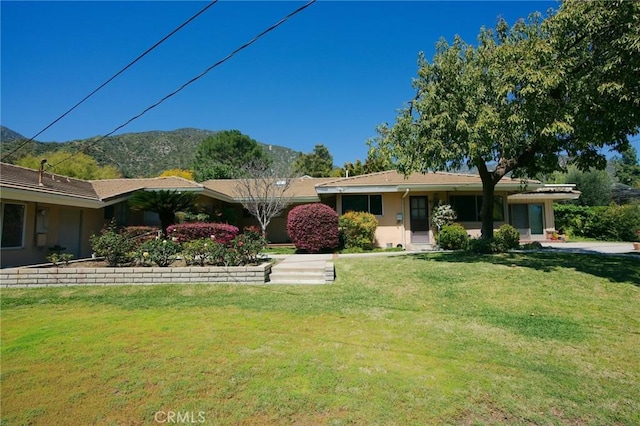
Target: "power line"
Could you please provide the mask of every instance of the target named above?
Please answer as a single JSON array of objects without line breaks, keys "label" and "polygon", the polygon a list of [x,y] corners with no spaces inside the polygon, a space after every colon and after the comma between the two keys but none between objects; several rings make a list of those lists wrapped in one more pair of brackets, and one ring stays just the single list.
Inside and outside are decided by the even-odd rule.
[{"label": "power line", "polygon": [[210,72],[210,71],[226,62],[238,53],[251,45],[268,33],[274,30],[292,17],[310,6],[318,0],[312,0],[287,15],[275,24],[263,31],[246,43],[234,50],[222,59],[209,67],[202,72],[185,83],[178,88],[144,110],[131,118],[108,133],[91,142],[83,148],[79,149],[68,157],[51,166],[54,167],[70,159],[90,146],[95,144],[103,140],[158,106]]},{"label": "power line", "polygon": [[149,53],[190,23],[207,10],[218,2],[220,0],[214,0],[207,5],[164,37],[149,48],[115,74],[100,85],[77,103],[61,115],[50,123],[36,134],[21,144],[7,155],[3,157],[2,162],[21,149],[70,113],[117,77],[136,63]]}]

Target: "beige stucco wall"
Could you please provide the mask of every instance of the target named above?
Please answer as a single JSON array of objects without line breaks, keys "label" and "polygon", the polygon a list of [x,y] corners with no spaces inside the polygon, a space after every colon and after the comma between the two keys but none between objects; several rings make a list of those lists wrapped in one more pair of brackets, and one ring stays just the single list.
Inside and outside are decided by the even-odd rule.
[{"label": "beige stucco wall", "polygon": [[[440,199],[445,204],[449,199],[449,195],[479,195],[479,192],[435,192],[411,191],[407,193],[383,193],[383,216],[377,216],[378,222],[378,227],[376,231],[376,246],[385,247],[389,244],[394,247],[401,243],[405,248],[412,243],[411,239],[410,220],[409,213],[411,196],[427,196],[429,204],[429,218],[434,207]],[[550,230],[554,229],[553,210],[553,202],[549,200],[522,200],[518,202],[544,203],[544,211],[545,229]],[[504,206],[504,221],[494,221],[494,229],[498,229],[502,225],[510,222],[509,215],[509,203],[506,202],[508,193],[499,191],[495,194],[502,196],[505,201]],[[465,228],[471,237],[479,237],[481,233],[481,222],[477,221],[470,222],[460,222]],[[428,243],[435,244],[435,238],[432,228],[428,236]],[[337,195],[337,212],[341,215],[341,195]],[[398,213],[403,215],[403,221],[396,220]]]},{"label": "beige stucco wall", "polygon": [[[21,204],[25,205],[25,227],[23,248],[2,248],[1,253],[1,267],[5,267],[44,263],[49,252],[48,248],[60,243],[61,234],[59,226],[61,218],[61,209],[72,209],[80,213],[81,221],[79,231],[79,245],[78,250],[79,258],[90,257],[92,252],[89,239],[91,235],[100,231],[104,224],[103,209],[76,208],[49,204],[8,200],[3,199],[2,202]],[[35,237],[37,233],[42,234],[39,238]],[[36,231],[39,222],[41,227]],[[41,218],[38,218],[39,212]]]}]

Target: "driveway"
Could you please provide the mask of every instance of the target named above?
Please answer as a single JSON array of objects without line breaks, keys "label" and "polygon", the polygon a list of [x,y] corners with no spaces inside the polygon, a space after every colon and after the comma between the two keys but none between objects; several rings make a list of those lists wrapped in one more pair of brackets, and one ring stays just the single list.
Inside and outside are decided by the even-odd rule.
[{"label": "driveway", "polygon": [[560,250],[581,253],[592,253],[615,254],[626,254],[634,252],[633,244],[629,242],[552,242],[542,242],[542,246]]}]

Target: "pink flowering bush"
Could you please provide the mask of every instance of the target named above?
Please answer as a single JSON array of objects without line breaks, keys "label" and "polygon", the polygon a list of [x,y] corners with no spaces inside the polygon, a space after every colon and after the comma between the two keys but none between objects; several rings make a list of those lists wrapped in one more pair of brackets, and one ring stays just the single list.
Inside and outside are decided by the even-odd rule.
[{"label": "pink flowering bush", "polygon": [[168,237],[180,243],[195,240],[209,238],[216,242],[225,245],[235,238],[239,233],[239,229],[235,226],[227,224],[215,223],[193,222],[195,223],[187,223],[171,225],[167,229],[167,233]]},{"label": "pink flowering bush", "polygon": [[330,207],[321,203],[315,203],[294,207],[289,213],[287,220],[287,231],[289,236],[297,249],[304,250],[313,253],[336,248],[339,244],[338,214]]}]

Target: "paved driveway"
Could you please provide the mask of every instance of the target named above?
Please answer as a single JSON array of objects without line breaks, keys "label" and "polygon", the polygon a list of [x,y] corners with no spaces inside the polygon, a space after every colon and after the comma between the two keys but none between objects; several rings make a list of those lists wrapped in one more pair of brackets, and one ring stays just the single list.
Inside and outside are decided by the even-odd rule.
[{"label": "paved driveway", "polygon": [[633,244],[629,242],[548,242],[542,242],[542,246],[567,251],[587,253],[589,252],[594,253],[617,254],[631,253],[634,252]]}]

